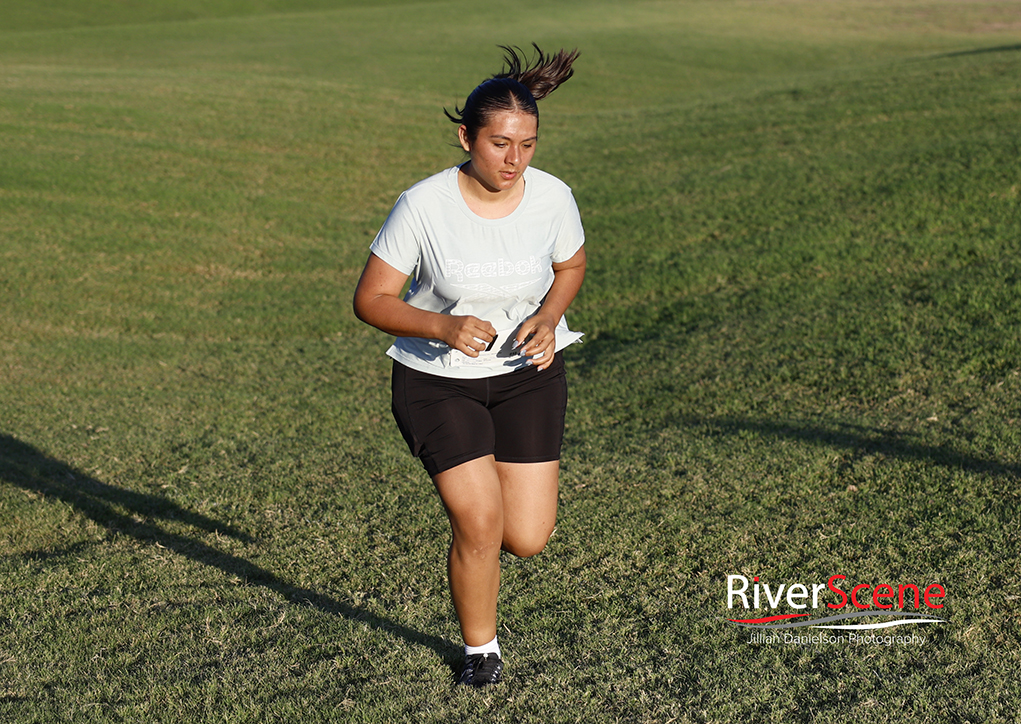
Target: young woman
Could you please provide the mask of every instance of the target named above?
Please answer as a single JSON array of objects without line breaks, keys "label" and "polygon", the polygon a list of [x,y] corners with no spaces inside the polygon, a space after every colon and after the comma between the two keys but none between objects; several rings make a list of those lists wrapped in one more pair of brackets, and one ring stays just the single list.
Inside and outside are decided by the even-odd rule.
[{"label": "young woman", "polygon": [[[582,285],[586,263],[582,223],[570,189],[554,177],[530,166],[538,139],[538,101],[571,77],[577,51],[546,55],[535,45],[539,57],[530,63],[508,47],[505,70],[480,84],[451,118],[469,160],[418,183],[402,194],[374,241],[353,300],[357,317],[397,338],[387,354],[393,358],[392,409],[400,431],[433,480],[449,518],[453,536],[448,559],[449,585],[465,646],[466,662],[458,683],[477,687],[499,682],[503,667],[496,633],[501,550],[526,558],[542,551],[553,531],[557,507],[559,460],[568,390],[560,350],[582,337],[568,328],[563,315]],[[412,283],[402,299],[401,292],[410,275]]]}]

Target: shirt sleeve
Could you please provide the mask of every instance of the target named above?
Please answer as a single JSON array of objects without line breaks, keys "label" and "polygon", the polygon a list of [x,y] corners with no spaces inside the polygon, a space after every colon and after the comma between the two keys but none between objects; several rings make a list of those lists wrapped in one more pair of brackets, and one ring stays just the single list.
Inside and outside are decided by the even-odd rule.
[{"label": "shirt sleeve", "polygon": [[415,215],[405,192],[398,199],[379,232],[370,246],[370,251],[385,262],[399,271],[409,275],[413,273],[419,261],[421,250],[418,228],[414,221]]},{"label": "shirt sleeve", "polygon": [[567,197],[567,207],[554,247],[552,258],[553,263],[559,263],[569,260],[584,244],[584,231],[579,210],[573,195],[568,190]]}]

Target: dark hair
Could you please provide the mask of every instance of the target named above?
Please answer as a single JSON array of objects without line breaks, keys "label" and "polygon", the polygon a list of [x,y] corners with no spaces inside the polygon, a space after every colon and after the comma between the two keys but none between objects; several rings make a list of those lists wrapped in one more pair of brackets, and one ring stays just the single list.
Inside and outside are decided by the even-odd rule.
[{"label": "dark hair", "polygon": [[463,108],[455,108],[454,115],[444,109],[446,116],[455,123],[465,126],[468,139],[474,141],[480,129],[484,127],[495,113],[503,111],[519,111],[532,115],[538,120],[537,101],[547,96],[573,75],[572,65],[580,53],[576,50],[568,52],[562,49],[554,55],[547,55],[533,42],[537,57],[532,63],[526,63],[521,50],[506,46],[498,46],[505,51],[504,61],[506,69],[480,84],[469,94]]}]

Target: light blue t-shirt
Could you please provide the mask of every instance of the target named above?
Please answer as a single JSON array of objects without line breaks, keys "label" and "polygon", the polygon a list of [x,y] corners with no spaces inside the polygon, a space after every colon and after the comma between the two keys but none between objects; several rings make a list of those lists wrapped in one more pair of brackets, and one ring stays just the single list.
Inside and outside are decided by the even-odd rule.
[{"label": "light blue t-shirt", "polygon": [[[470,210],[458,187],[458,167],[452,167],[422,181],[402,194],[370,247],[372,253],[396,269],[413,277],[405,301],[418,309],[455,315],[471,315],[491,323],[499,335],[494,348],[474,359],[436,339],[398,337],[386,354],[410,368],[446,377],[479,378],[507,373],[526,366],[528,360],[511,347],[520,325],[538,310],[554,279],[552,264],[569,260],[584,244],[584,233],[578,209],[569,187],[552,175],[528,166],[524,174],[524,196],[512,214],[499,219],[484,219]],[[582,334],[570,331],[563,317],[556,328],[556,351],[580,339]]]}]

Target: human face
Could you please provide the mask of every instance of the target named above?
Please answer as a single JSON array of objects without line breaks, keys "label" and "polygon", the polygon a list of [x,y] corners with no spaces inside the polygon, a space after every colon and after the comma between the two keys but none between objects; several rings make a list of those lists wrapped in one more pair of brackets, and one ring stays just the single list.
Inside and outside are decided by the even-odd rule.
[{"label": "human face", "polygon": [[515,111],[501,111],[493,115],[489,123],[480,129],[474,143],[468,139],[466,126],[459,127],[459,138],[462,146],[471,156],[468,174],[488,192],[503,195],[509,194],[520,181],[534,154],[537,140],[537,118],[527,113]]}]

